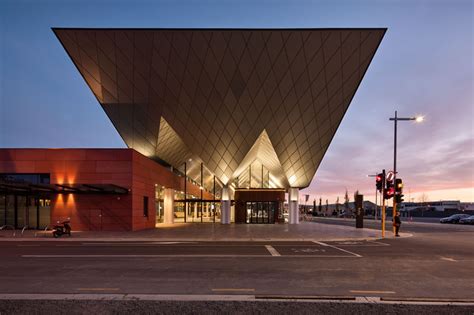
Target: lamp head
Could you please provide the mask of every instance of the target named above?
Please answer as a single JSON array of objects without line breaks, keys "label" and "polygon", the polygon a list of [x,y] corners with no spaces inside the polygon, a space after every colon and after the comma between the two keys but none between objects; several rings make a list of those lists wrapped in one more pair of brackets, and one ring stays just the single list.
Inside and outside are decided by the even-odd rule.
[{"label": "lamp head", "polygon": [[420,123],[424,121],[424,116],[417,116],[416,118],[415,116],[415,121],[418,123]]}]

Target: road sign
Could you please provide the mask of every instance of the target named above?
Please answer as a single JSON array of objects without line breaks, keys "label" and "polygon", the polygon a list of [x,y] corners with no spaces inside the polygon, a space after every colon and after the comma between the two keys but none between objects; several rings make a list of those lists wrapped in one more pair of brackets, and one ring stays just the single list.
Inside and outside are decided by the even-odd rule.
[{"label": "road sign", "polygon": [[389,171],[386,176],[386,180],[390,182],[394,180],[395,176],[395,172],[391,171]]}]

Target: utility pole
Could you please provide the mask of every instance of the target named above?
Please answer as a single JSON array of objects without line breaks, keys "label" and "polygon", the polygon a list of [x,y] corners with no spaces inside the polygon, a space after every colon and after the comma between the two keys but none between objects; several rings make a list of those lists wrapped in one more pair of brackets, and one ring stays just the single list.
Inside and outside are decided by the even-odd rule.
[{"label": "utility pole", "polygon": [[[396,170],[397,164],[396,165],[397,158],[397,123],[399,120],[402,121],[411,121],[422,122],[424,118],[422,117],[424,116],[412,117],[404,118],[398,117],[397,112],[396,110],[393,118],[389,118],[390,121],[394,121],[394,153],[393,170],[394,174],[393,183],[396,183],[397,173],[397,168]],[[397,205],[396,198],[394,198],[393,201],[393,205],[392,217],[393,219],[396,215],[397,211]],[[393,228],[393,233],[396,234],[395,227],[394,225]]]},{"label": "utility pole", "polygon": [[385,182],[386,174],[385,169],[383,169],[382,174],[383,174],[382,178],[382,212],[381,216],[382,228],[382,238],[385,238],[385,216],[386,218],[385,210],[386,212],[385,205]]}]

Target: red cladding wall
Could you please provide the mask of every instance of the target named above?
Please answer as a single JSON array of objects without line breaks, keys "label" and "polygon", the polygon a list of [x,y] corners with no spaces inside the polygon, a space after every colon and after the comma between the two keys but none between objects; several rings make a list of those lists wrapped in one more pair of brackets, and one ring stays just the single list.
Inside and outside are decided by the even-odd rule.
[{"label": "red cladding wall", "polygon": [[[51,217],[51,223],[70,218],[74,230],[137,230],[154,228],[156,216],[155,205],[155,184],[175,189],[180,191],[184,190],[184,178],[171,173],[168,169],[160,165],[131,149],[0,149],[0,173],[50,173],[51,184],[114,184],[129,189],[129,195],[91,195],[61,194],[52,196]],[[199,196],[199,187],[188,183],[186,190]],[[143,202],[143,196],[148,196],[148,217],[144,217]],[[212,198],[212,194],[204,193],[204,198]]]}]

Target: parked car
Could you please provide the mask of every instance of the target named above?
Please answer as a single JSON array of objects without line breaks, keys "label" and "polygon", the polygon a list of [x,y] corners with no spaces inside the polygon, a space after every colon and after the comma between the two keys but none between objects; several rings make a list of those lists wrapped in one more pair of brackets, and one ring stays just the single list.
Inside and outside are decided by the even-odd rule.
[{"label": "parked car", "polygon": [[461,219],[469,217],[469,215],[467,214],[455,214],[441,219],[440,218],[440,223],[459,223],[459,222]]},{"label": "parked car", "polygon": [[474,215],[472,215],[467,217],[466,217],[459,220],[459,223],[466,224],[474,224]]}]

